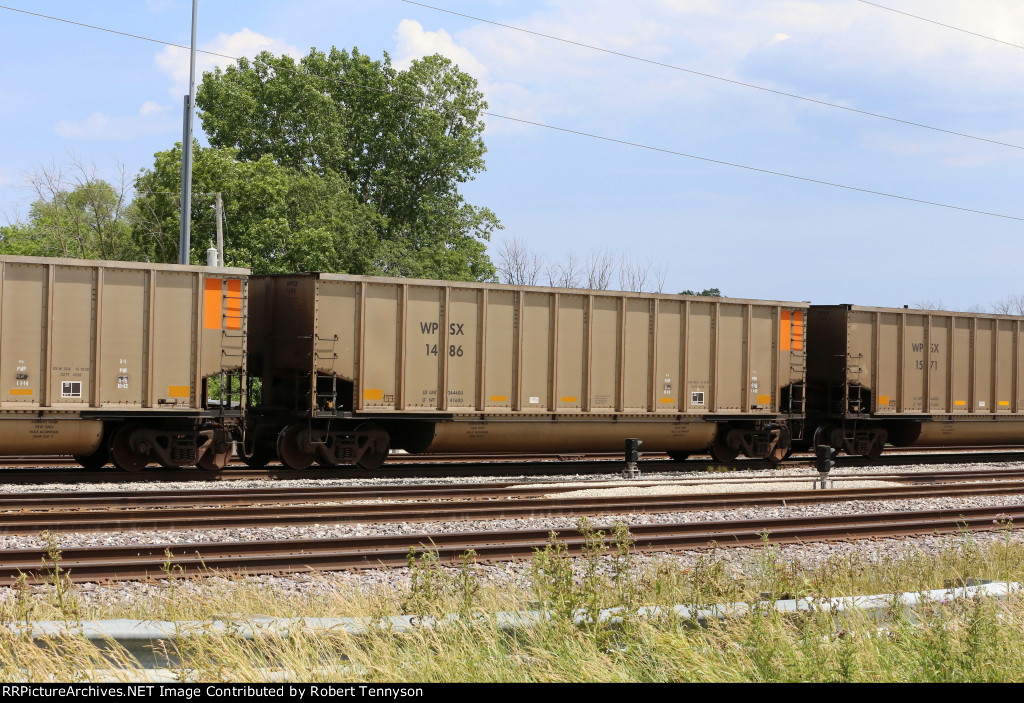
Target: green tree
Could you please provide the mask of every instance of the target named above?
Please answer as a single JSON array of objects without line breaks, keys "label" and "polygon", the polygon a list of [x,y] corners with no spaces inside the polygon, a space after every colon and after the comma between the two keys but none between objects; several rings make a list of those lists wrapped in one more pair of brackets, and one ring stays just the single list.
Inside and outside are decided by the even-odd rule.
[{"label": "green tree", "polygon": [[719,297],[723,297],[719,288],[710,288],[697,292],[690,290],[686,290],[679,293],[681,295],[696,296]]},{"label": "green tree", "polygon": [[457,189],[484,169],[481,111],[487,107],[474,79],[456,68],[448,59],[435,55],[414,62],[407,71],[394,69],[387,54],[378,62],[357,51],[332,50],[326,54],[314,49],[298,63],[288,56],[276,57],[264,51],[253,62],[242,58],[236,66],[206,74],[196,96],[204,129],[213,147],[234,147],[241,162],[255,162],[266,157],[299,173],[314,173],[326,179],[340,178],[347,182],[359,204],[371,206],[381,216],[377,223],[379,269],[392,275],[470,280],[494,278],[495,271],[484,245],[500,223],[492,211],[467,203]]},{"label": "green tree", "polygon": [[[371,207],[357,203],[347,180],[335,173],[319,175],[282,166],[267,155],[253,161],[238,161],[236,149],[202,148],[194,147],[191,262],[205,263],[205,251],[214,240],[216,228],[213,193],[223,193],[226,223],[225,260],[230,265],[252,268],[255,273],[279,273],[315,270],[370,274],[381,273],[378,261],[385,255],[376,234],[379,218]],[[136,194],[132,217],[139,246],[151,261],[176,262],[179,231],[181,144],[155,155],[154,169],[142,172],[136,181]]]},{"label": "green tree", "polygon": [[37,197],[30,207],[27,220],[0,228],[0,253],[6,254],[116,260],[134,260],[139,254],[131,235],[131,229],[127,220],[129,188],[124,183],[118,188],[94,176],[89,169],[75,162],[71,168],[46,167],[30,175],[28,180]]}]

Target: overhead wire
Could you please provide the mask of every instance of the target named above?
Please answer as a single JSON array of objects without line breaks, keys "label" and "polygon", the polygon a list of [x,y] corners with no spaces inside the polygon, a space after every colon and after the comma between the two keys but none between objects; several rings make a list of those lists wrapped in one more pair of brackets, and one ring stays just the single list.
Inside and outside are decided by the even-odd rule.
[{"label": "overhead wire", "polygon": [[[1010,220],[1024,221],[1024,217],[1020,217],[894,194],[756,167],[644,144],[561,127],[487,111],[480,111],[485,115],[492,117],[622,145],[735,168],[841,189],[949,209]],[[28,11],[1,5],[0,9],[13,11],[140,40],[187,49],[191,47],[142,36]],[[340,79],[324,78],[326,80],[384,93],[394,92],[372,86],[368,86]],[[237,61],[243,58],[197,49],[197,52]],[[300,73],[298,69],[275,66],[266,62],[259,62],[275,71],[283,69],[287,72]]]},{"label": "overhead wire", "polygon": [[1017,44],[975,32],[927,18],[865,0],[858,0],[859,2],[892,12],[957,31],[1020,49],[1024,49],[1024,45]]},{"label": "overhead wire", "polygon": [[579,47],[690,74],[739,86],[762,91],[827,107],[952,135],[1016,149],[1024,149],[1024,146],[978,136],[878,113],[868,111],[759,85],[728,78],[622,52],[490,20],[438,7],[413,0],[398,0],[404,3],[493,25],[512,30]]},{"label": "overhead wire", "polygon": [[777,176],[854,191],[918,203],[1024,222],[1024,218],[941,203],[857,187],[745,165],[643,144],[545,124],[524,119],[484,112],[484,114],[499,118],[619,144],[742,169]]}]

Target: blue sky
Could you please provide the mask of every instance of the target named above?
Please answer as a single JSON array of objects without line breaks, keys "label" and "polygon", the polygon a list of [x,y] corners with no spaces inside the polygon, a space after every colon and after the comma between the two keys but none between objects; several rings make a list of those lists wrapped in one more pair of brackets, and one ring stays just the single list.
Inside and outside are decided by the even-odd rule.
[{"label": "blue sky", "polygon": [[[718,286],[727,296],[897,306],[932,301],[953,309],[988,304],[1024,290],[1020,267],[1024,252],[1024,222],[952,210],[818,185],[489,118],[487,170],[464,190],[470,203],[491,207],[505,224],[491,248],[514,237],[553,261],[602,249],[620,251],[665,270],[665,292]],[[445,54],[478,79],[495,113],[724,161],[872,190],[1023,218],[1024,151],[839,110],[576,47],[395,0],[294,0],[287,2],[199,0],[198,47],[231,55],[252,55],[263,49],[302,56],[311,48],[354,47],[377,58],[386,50],[398,66],[435,51]],[[888,12],[854,0],[633,0],[426,0],[438,7],[760,86],[1024,147],[1024,50]],[[187,91],[188,52],[0,9],[0,129],[0,222],[23,215],[32,197],[24,176],[44,166],[77,160],[111,181],[151,165],[153,154],[180,140],[182,95]],[[181,44],[190,42],[190,0],[7,1],[9,6]],[[1024,46],[1024,5],[1010,0],[889,0],[881,4]]]}]

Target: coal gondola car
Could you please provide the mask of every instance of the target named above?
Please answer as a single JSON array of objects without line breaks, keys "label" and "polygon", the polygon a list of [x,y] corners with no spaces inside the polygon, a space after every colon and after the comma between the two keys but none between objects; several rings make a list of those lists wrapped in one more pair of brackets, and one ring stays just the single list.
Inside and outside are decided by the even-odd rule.
[{"label": "coal gondola car", "polygon": [[835,305],[812,305],[808,316],[808,426],[814,428],[812,442],[816,445],[828,445],[852,455],[878,457],[886,443],[896,446],[981,446],[1005,444],[1021,445],[1024,435],[1024,351],[1021,347],[1023,318],[999,315]]},{"label": "coal gondola car", "polygon": [[300,469],[314,464],[378,467],[393,448],[412,452],[550,452],[621,451],[626,437],[643,440],[643,451],[665,451],[677,457],[709,450],[722,462],[741,455],[781,460],[802,430],[805,368],[804,321],[808,304],[368,277],[313,273],[250,278],[249,372],[262,380],[259,395],[248,415],[243,455],[251,465],[261,466],[277,456],[287,468]]},{"label": "coal gondola car", "polygon": [[169,468],[195,464],[214,471],[230,458],[234,435],[239,434],[244,404],[247,270],[48,258],[0,256],[0,454],[32,455],[73,454],[86,468],[97,468],[111,462],[123,470],[138,470],[153,462]]}]

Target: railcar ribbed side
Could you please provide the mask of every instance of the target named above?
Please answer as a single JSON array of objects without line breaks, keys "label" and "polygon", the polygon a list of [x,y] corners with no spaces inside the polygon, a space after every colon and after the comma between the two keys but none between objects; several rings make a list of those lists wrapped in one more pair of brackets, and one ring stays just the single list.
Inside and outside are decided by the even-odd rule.
[{"label": "railcar ribbed side", "polygon": [[1015,316],[838,305],[812,305],[809,314],[808,365],[808,424],[816,428],[817,444],[826,444],[854,455],[878,456],[886,443],[896,446],[981,446],[1023,443],[1024,431],[1024,350],[1021,345],[1024,318]]},{"label": "railcar ribbed side", "polygon": [[250,367],[262,382],[261,397],[250,418],[246,454],[255,465],[277,456],[294,469],[317,463],[379,466],[391,447],[414,452],[574,452],[622,450],[624,438],[640,438],[646,451],[666,451],[678,456],[710,449],[723,462],[742,455],[780,460],[789,450],[793,434],[803,429],[806,303],[795,303],[367,277],[316,273],[251,277]]},{"label": "railcar ribbed side", "polygon": [[246,269],[215,268],[30,257],[0,256],[0,453],[25,455],[73,453],[86,467],[97,468],[111,461],[121,469],[136,470],[154,462],[169,467],[197,464],[212,469],[221,468],[230,455],[233,431],[237,433],[242,419],[246,352]]}]

